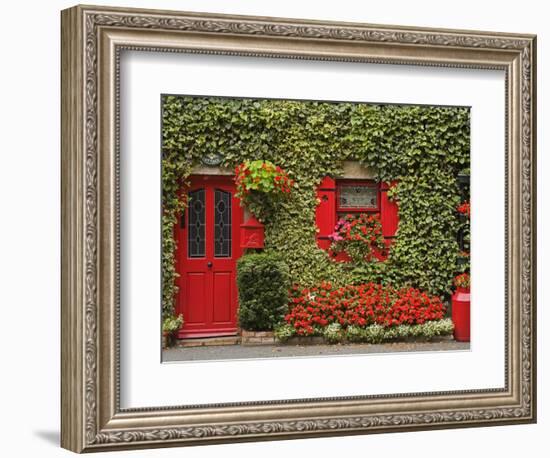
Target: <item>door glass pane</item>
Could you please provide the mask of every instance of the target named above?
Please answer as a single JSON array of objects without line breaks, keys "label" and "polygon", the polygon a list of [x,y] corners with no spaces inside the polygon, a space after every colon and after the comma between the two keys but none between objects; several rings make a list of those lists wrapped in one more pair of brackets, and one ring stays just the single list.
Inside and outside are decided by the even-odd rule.
[{"label": "door glass pane", "polygon": [[232,193],[217,189],[215,191],[215,205],[214,212],[215,216],[214,221],[214,253],[215,257],[231,257],[231,229],[232,225],[231,216],[231,194]]},{"label": "door glass pane", "polygon": [[371,208],[376,209],[378,206],[377,198],[378,196],[376,187],[365,185],[341,185],[339,191],[339,208]]},{"label": "door glass pane", "polygon": [[205,190],[203,189],[198,190],[189,192],[188,209],[188,257],[205,257]]}]

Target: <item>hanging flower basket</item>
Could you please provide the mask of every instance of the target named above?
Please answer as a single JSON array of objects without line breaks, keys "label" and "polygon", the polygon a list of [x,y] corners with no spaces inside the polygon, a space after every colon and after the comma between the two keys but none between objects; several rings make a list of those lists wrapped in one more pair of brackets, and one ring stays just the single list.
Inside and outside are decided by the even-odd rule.
[{"label": "hanging flower basket", "polygon": [[235,168],[235,181],[237,190],[236,196],[240,198],[243,205],[249,209],[260,222],[264,222],[272,213],[277,202],[287,197],[291,192],[294,182],[281,167],[277,166],[269,161],[256,160],[254,161],[246,161],[242,163]]}]

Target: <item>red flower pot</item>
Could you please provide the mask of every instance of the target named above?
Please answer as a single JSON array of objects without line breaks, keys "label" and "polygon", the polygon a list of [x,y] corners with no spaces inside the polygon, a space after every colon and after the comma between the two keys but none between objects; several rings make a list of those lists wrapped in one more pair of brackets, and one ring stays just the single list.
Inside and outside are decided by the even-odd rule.
[{"label": "red flower pot", "polygon": [[470,340],[470,289],[468,288],[457,287],[456,291],[452,294],[452,320],[454,324],[454,337],[456,341],[469,342]]}]

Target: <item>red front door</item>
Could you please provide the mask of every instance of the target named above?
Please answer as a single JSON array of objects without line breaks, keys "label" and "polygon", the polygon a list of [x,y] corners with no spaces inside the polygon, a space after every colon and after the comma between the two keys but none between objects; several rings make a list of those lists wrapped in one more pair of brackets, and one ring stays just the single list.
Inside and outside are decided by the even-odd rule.
[{"label": "red front door", "polygon": [[242,222],[243,212],[235,195],[235,188],[233,177],[208,176],[192,176],[190,186],[185,191],[188,201],[188,205],[180,221],[176,234],[178,244],[176,266],[179,275],[178,282],[177,312],[183,314],[184,325],[179,334],[179,338],[228,335],[235,334],[237,330],[237,308],[236,261],[242,253],[239,241],[239,229]]}]

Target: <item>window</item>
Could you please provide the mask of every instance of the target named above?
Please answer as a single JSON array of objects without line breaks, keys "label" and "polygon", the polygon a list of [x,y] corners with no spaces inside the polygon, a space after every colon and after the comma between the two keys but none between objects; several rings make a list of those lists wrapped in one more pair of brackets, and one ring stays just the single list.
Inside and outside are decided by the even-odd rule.
[{"label": "window", "polygon": [[380,187],[377,182],[370,180],[339,180],[336,184],[337,191],[336,208],[337,218],[349,213],[380,212]]},{"label": "window", "polygon": [[231,230],[232,226],[231,215],[232,211],[231,206],[231,193],[223,190],[215,189],[215,209],[214,232],[214,247],[215,257],[231,257]]},{"label": "window", "polygon": [[188,224],[189,228],[188,233],[188,254],[190,258],[205,257],[205,189],[199,189],[199,190],[188,192],[188,199],[189,204],[188,215]]},{"label": "window", "polygon": [[317,189],[318,204],[316,209],[317,245],[321,248],[327,250],[331,244],[330,236],[334,232],[336,223],[340,218],[347,214],[354,214],[367,213],[379,215],[382,228],[382,233],[389,247],[397,231],[399,220],[397,203],[389,199],[387,194],[390,184],[377,182],[371,179],[335,179],[327,175],[320,183]]}]

